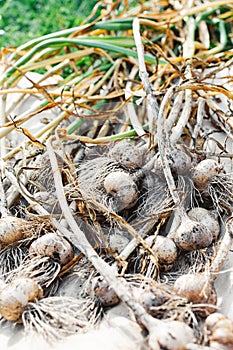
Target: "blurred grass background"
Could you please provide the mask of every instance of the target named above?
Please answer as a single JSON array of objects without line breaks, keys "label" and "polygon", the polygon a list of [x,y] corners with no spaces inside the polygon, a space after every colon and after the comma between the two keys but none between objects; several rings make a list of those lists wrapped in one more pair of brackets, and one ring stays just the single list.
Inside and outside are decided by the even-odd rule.
[{"label": "blurred grass background", "polygon": [[46,0],[0,0],[0,47],[6,47],[10,46],[17,47],[34,38],[60,30],[80,25],[84,18],[88,17],[98,0]]}]

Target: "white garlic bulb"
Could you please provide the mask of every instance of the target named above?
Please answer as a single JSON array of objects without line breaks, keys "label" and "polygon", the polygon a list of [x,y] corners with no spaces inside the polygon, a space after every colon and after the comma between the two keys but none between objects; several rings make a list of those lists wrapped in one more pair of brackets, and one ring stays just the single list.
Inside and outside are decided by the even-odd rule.
[{"label": "white garlic bulb", "polygon": [[[187,299],[190,302],[194,304],[209,304],[216,305],[217,297],[215,289],[213,283],[206,274],[202,273],[197,273],[191,274],[185,274],[179,277],[175,282],[173,287],[176,294]],[[213,307],[205,307],[201,312],[205,314],[213,313],[216,309]]]},{"label": "white garlic bulb", "polygon": [[8,215],[8,216],[4,217],[0,219],[0,245],[7,245],[16,242],[24,237],[25,229],[28,223],[26,220]]},{"label": "white garlic bulb", "polygon": [[48,256],[58,261],[61,265],[68,263],[74,256],[74,251],[70,243],[65,239],[54,232],[43,235],[32,242],[32,243],[29,249],[29,252],[34,255],[44,256]]},{"label": "white garlic bulb", "polygon": [[134,144],[124,141],[120,141],[115,144],[109,151],[108,156],[119,162],[122,165],[129,169],[133,169],[140,168],[142,165],[142,153]]},{"label": "white garlic bulb", "polygon": [[218,237],[220,232],[220,227],[219,223],[210,213],[207,209],[199,207],[195,207],[197,208],[192,208],[188,213],[188,215],[191,219],[196,221],[200,223],[209,229],[213,236],[213,240],[217,240]]},{"label": "white garlic bulb", "polygon": [[159,321],[159,325],[155,326],[149,330],[148,341],[149,345],[149,349],[158,350],[164,349],[169,350],[178,350],[185,349],[186,344],[195,342],[194,334],[192,330],[188,325],[183,322],[177,321]]},{"label": "white garlic bulb", "polygon": [[185,152],[175,148],[170,152],[168,160],[169,160],[169,164],[172,172],[179,175],[184,175],[190,172],[191,166],[191,159]]},{"label": "white garlic bulb", "polygon": [[158,259],[158,263],[162,267],[167,270],[167,269],[171,268],[172,264],[176,261],[177,257],[177,248],[173,240],[167,237],[161,236],[162,235],[152,236],[154,235],[147,237],[145,241],[151,247]]},{"label": "white garlic bulb", "polygon": [[200,190],[204,190],[207,186],[210,179],[214,176],[222,172],[223,170],[223,166],[217,163],[215,160],[211,159],[206,159],[197,164],[197,165],[194,170],[193,175],[193,180],[196,187]]},{"label": "white garlic bulb", "polygon": [[29,278],[19,278],[14,280],[5,286],[0,290],[0,313],[6,320],[13,321],[19,321],[26,305],[30,302],[34,301],[43,297],[43,292],[40,286],[33,280]]},{"label": "white garlic bulb", "polygon": [[222,350],[222,349],[227,350],[231,350],[233,347],[233,321],[224,315],[220,313],[216,312],[206,318],[205,325],[207,338],[209,341],[210,346],[215,349]]},{"label": "white garlic bulb", "polygon": [[196,221],[190,219],[186,213],[185,212],[180,225],[174,234],[173,238],[176,245],[182,250],[186,251],[190,251],[207,247],[211,244],[213,240],[213,236],[212,233],[207,227],[200,223]]},{"label": "white garlic bulb", "polygon": [[104,181],[104,187],[107,193],[112,196],[114,203],[115,208],[116,206],[116,211],[120,211],[124,209],[128,209],[134,206],[138,198],[138,193],[136,184],[128,173],[121,171],[116,171],[109,173],[106,177]]}]

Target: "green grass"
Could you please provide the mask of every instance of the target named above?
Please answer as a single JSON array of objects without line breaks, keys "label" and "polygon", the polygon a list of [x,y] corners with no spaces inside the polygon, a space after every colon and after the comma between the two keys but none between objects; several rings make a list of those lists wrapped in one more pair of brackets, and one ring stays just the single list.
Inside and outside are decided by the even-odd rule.
[{"label": "green grass", "polygon": [[65,29],[79,25],[86,17],[90,15],[91,11],[98,0],[90,0],[86,1],[78,0],[46,0],[48,1],[40,0],[0,0],[0,47],[6,47],[10,46],[17,47],[34,38],[60,30]]}]

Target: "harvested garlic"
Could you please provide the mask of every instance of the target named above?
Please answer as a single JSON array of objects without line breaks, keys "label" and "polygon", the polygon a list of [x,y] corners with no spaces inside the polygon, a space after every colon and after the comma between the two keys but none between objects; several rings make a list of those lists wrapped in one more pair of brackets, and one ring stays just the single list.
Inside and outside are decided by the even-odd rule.
[{"label": "harvested garlic", "polygon": [[87,289],[87,293],[92,297],[97,298],[98,302],[100,303],[102,307],[106,308],[107,307],[111,307],[116,305],[119,304],[120,300],[118,296],[115,292],[107,283],[102,277],[96,277],[91,280],[91,284]]},{"label": "harvested garlic", "polygon": [[176,245],[182,250],[186,251],[190,251],[207,247],[211,244],[213,240],[213,236],[212,233],[207,227],[200,223],[196,221],[190,219],[186,213],[185,212],[180,225],[174,234],[173,238]]},{"label": "harvested garlic", "polygon": [[216,312],[206,318],[205,324],[206,334],[209,341],[210,346],[214,348],[215,349],[220,349],[229,350],[233,348],[233,321],[228,318],[222,314]]},{"label": "harvested garlic", "polygon": [[134,206],[138,198],[138,194],[137,187],[130,175],[122,171],[116,171],[109,173],[106,177],[104,181],[104,187],[107,193],[113,197],[115,209],[116,211],[120,211],[126,209],[128,209]]},{"label": "harvested garlic", "polygon": [[193,180],[195,185],[199,190],[203,190],[207,187],[208,183],[212,177],[222,172],[223,170],[223,166],[218,164],[215,160],[211,159],[206,159],[197,164],[197,165],[194,170],[193,175]]},{"label": "harvested garlic", "polygon": [[15,242],[16,242],[24,237],[25,229],[28,223],[26,220],[8,215],[8,216],[4,217],[0,219],[0,245],[2,246],[11,244]]},{"label": "harvested garlic", "polygon": [[195,342],[194,334],[192,330],[188,325],[183,322],[177,321],[161,321],[156,319],[156,321],[159,321],[158,325],[153,326],[149,329],[149,333],[148,338],[149,349],[154,350],[166,349],[167,350],[180,350],[185,349],[187,344]]},{"label": "harvested garlic", "polygon": [[71,245],[67,240],[62,237],[58,236],[55,232],[53,233],[49,233],[42,236],[36,239],[31,245],[29,249],[29,251],[32,255],[47,256],[48,256],[56,260],[61,264],[63,265],[69,262],[74,256],[74,251]]},{"label": "harvested garlic", "polygon": [[[187,299],[190,302],[194,304],[209,304],[216,305],[217,297],[213,282],[206,274],[202,273],[197,273],[191,274],[185,274],[179,277],[175,282],[173,288],[176,294]],[[206,308],[200,311],[205,314],[213,313],[216,309],[213,307],[204,307]]]},{"label": "harvested garlic", "polygon": [[219,321],[221,321],[225,319],[226,317],[222,314],[218,312],[214,312],[216,313],[213,313],[206,318],[205,322],[205,326],[207,330],[207,331],[211,331],[212,332],[214,328],[215,328]]},{"label": "harvested garlic", "polygon": [[[181,150],[175,148],[170,151],[168,159],[169,165],[171,170],[174,175],[174,176],[181,175],[186,175],[190,172],[191,166],[191,159],[186,153]],[[164,174],[164,173],[160,158],[158,158],[155,162],[155,166],[154,164],[156,174],[160,176]]]},{"label": "harvested garlic", "polygon": [[191,219],[196,221],[200,223],[209,229],[213,236],[213,240],[215,240],[216,241],[219,235],[220,231],[220,227],[219,223],[210,213],[207,209],[199,207],[198,207],[191,209],[188,213],[188,215]]},{"label": "harvested garlic", "polygon": [[166,270],[169,269],[176,260],[177,258],[177,248],[173,240],[167,237],[162,236],[158,235],[159,236],[150,236],[145,239],[146,243],[151,247],[158,259],[158,264]]},{"label": "harvested garlic", "polygon": [[40,286],[33,280],[29,278],[19,278],[14,280],[5,286],[0,290],[0,313],[6,320],[13,321],[20,321],[23,312],[28,303],[34,301],[43,297],[43,292]]},{"label": "harvested garlic", "polygon": [[108,154],[109,157],[112,158],[118,162],[122,165],[129,169],[133,169],[140,168],[142,165],[142,154],[140,150],[131,143],[123,141],[119,141],[121,142],[116,143],[110,150]]},{"label": "harvested garlic", "polygon": [[169,164],[172,172],[175,174],[180,175],[184,175],[190,172],[191,166],[191,158],[184,152],[176,148],[170,152],[168,160],[169,160]]}]

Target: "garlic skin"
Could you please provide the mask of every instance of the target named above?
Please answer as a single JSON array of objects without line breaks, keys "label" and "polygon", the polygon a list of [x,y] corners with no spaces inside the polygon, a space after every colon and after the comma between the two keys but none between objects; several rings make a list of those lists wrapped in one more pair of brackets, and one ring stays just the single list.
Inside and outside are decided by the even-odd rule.
[{"label": "garlic skin", "polygon": [[25,228],[28,223],[26,220],[16,217],[10,216],[10,215],[0,219],[0,245],[7,245],[16,242],[24,237],[25,229]]},{"label": "garlic skin", "polygon": [[93,298],[97,298],[98,302],[102,305],[101,306],[105,308],[114,306],[120,303],[120,299],[113,289],[114,288],[111,288],[103,278],[98,276],[99,277],[95,277],[91,280],[90,287],[89,285],[86,291]]},{"label": "garlic skin", "polygon": [[222,172],[223,172],[223,166],[218,164],[215,160],[211,159],[206,159],[197,164],[197,165],[194,170],[193,175],[193,180],[196,187],[200,190],[204,190],[207,186],[210,179],[214,176]]},{"label": "garlic skin", "polygon": [[220,231],[220,227],[219,223],[210,213],[207,209],[199,207],[197,207],[192,209],[187,213],[190,218],[191,219],[200,223],[209,229],[213,236],[213,240],[216,241],[218,238]]},{"label": "garlic skin", "polygon": [[[217,297],[213,282],[208,278],[208,276],[203,273],[196,273],[192,274],[186,274],[179,277],[175,282],[173,288],[175,293],[180,296],[186,298],[190,302],[194,304],[209,304],[216,305],[217,301]],[[207,314],[212,313],[216,310],[212,307],[206,307],[201,312]]]},{"label": "garlic skin", "polygon": [[[175,148],[173,148],[170,152],[168,156],[168,160],[170,168],[174,176],[177,177],[177,175],[185,175],[189,174],[192,166],[191,159],[185,152],[179,149]],[[162,166],[160,157],[155,161],[154,168],[155,171],[158,176],[163,176],[164,174],[163,168]]]},{"label": "garlic skin", "polygon": [[63,265],[69,262],[74,256],[74,251],[71,245],[67,240],[60,236],[58,236],[55,232],[53,233],[49,233],[42,236],[33,241],[29,249],[30,254],[34,255],[43,256],[48,256],[56,260],[62,265]]},{"label": "garlic skin", "polygon": [[212,314],[207,317],[205,321],[205,326],[208,332],[209,331],[213,331],[213,330],[218,323],[226,318],[222,313],[216,312]]},{"label": "garlic skin", "polygon": [[122,165],[129,169],[136,169],[141,167],[143,161],[142,156],[142,152],[133,144],[125,141],[121,141],[119,142],[118,142],[109,150],[108,157],[112,158],[118,162]]},{"label": "garlic skin", "polygon": [[157,350],[163,349],[172,350],[184,350],[187,344],[195,342],[194,334],[191,328],[183,322],[177,321],[161,321],[161,325],[160,325],[149,330],[150,331],[148,336],[149,338],[148,344],[150,349]]},{"label": "garlic skin", "polygon": [[168,157],[170,167],[172,172],[178,175],[184,175],[189,173],[191,168],[191,159],[185,152],[180,150],[176,148],[174,148],[169,155],[169,159]]},{"label": "garlic skin", "polygon": [[222,349],[227,350],[231,350],[233,347],[233,321],[228,318],[222,314],[217,312],[210,315],[206,318],[205,324],[206,334],[206,335],[209,341],[210,346],[214,348],[219,350]]},{"label": "garlic skin", "polygon": [[32,302],[43,297],[43,292],[40,286],[36,282],[29,278],[19,278],[14,280],[10,283],[0,290],[0,313],[6,320],[13,321],[19,321],[26,305],[30,302]]},{"label": "garlic skin", "polygon": [[138,198],[138,194],[137,187],[130,175],[122,171],[116,171],[109,173],[106,177],[104,181],[104,187],[107,193],[112,196],[114,204],[116,211],[119,211],[133,207],[135,205]]},{"label": "garlic skin", "polygon": [[173,240],[167,237],[166,237],[159,235],[155,236],[154,235],[147,237],[145,241],[151,247],[158,259],[158,262],[160,266],[166,270],[171,268],[172,264],[176,261],[177,257],[177,248]]},{"label": "garlic skin", "polygon": [[173,238],[176,245],[182,250],[186,251],[190,251],[205,248],[209,246],[212,242],[213,241],[213,237],[212,233],[207,227],[202,224],[197,222],[197,221],[192,220],[185,214],[182,218],[181,224],[180,225],[174,234]]}]

